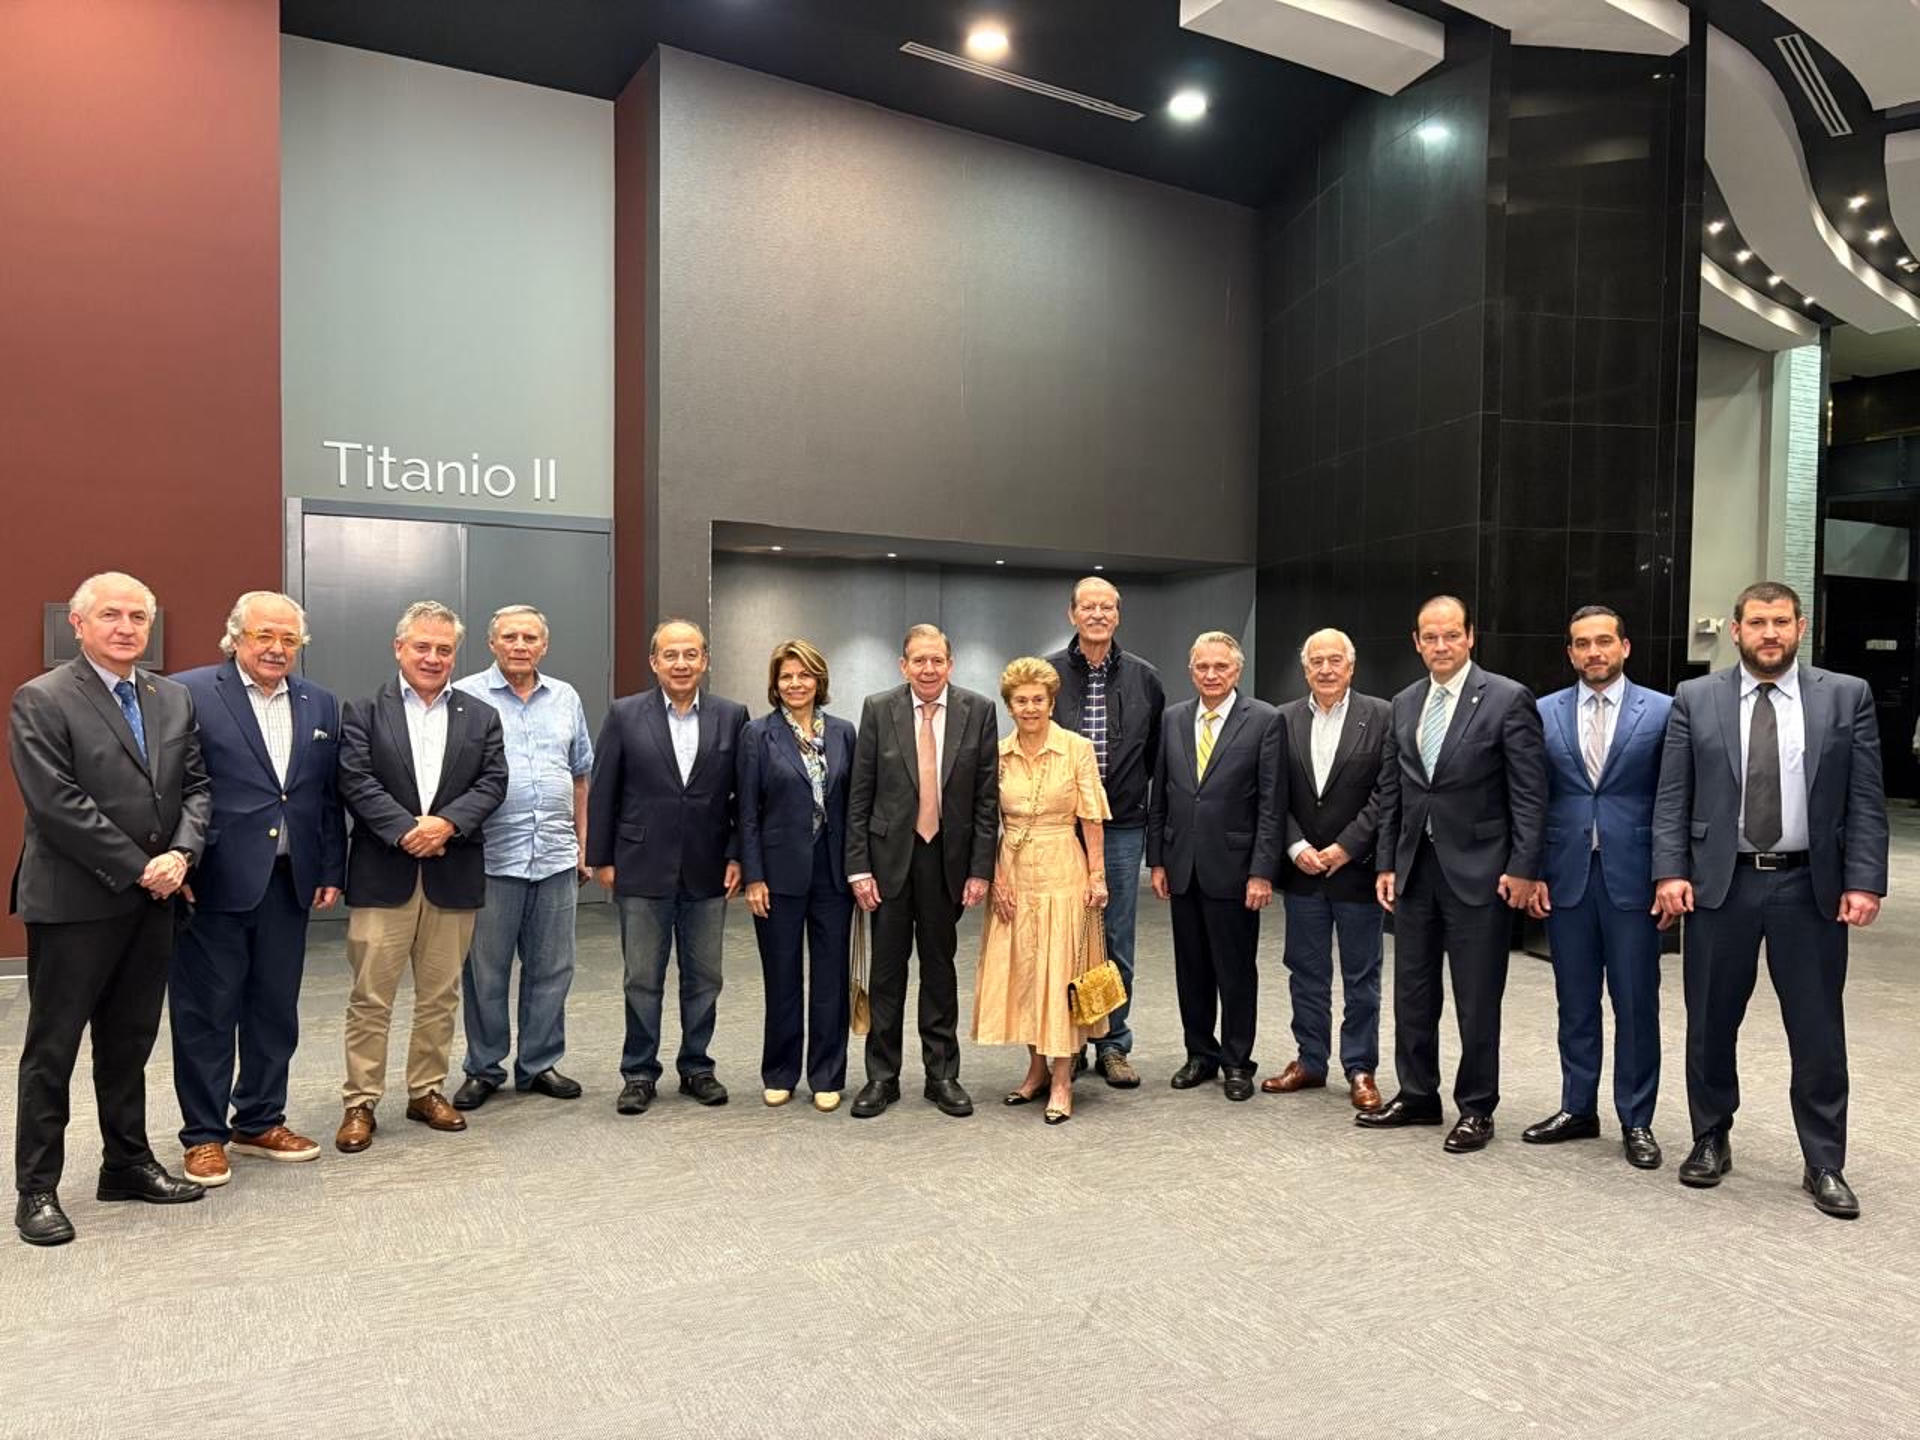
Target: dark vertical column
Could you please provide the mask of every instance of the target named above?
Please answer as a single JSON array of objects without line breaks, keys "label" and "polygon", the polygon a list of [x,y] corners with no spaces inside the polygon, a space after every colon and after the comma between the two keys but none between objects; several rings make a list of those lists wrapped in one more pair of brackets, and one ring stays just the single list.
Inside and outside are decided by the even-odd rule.
[{"label": "dark vertical column", "polygon": [[647,685],[647,642],[655,621],[655,569],[650,559],[657,505],[652,462],[658,440],[650,424],[650,388],[657,383],[652,338],[657,288],[658,60],[649,60],[629,82],[615,103],[615,451],[613,504],[615,695],[630,693]]}]

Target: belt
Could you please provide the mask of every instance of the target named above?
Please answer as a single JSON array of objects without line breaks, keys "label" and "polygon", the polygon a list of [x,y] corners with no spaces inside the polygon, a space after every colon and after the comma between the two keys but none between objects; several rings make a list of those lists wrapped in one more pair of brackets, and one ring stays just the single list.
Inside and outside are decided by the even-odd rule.
[{"label": "belt", "polygon": [[1798,868],[1807,865],[1810,857],[1807,851],[1791,852],[1736,852],[1736,859],[1738,864],[1760,871],[1767,872]]}]

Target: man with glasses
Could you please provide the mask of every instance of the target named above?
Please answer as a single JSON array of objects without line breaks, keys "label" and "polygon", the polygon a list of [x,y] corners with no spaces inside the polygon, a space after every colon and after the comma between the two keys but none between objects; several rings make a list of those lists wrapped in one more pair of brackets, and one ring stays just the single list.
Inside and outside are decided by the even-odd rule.
[{"label": "man with glasses", "polygon": [[309,913],[338,903],[344,883],[345,831],[336,785],[339,714],[335,696],[291,673],[308,636],[303,609],[283,593],[252,590],[235,601],[219,644],[228,660],[176,676],[193,696],[201,746],[213,791],[208,846],[190,880],[197,914],[175,949],[169,980],[169,1003],[186,1175],[207,1187],[231,1180],[227,1151],[282,1162],[311,1161],[321,1146],[285,1125],[288,1075],[299,1032],[298,1010]]}]

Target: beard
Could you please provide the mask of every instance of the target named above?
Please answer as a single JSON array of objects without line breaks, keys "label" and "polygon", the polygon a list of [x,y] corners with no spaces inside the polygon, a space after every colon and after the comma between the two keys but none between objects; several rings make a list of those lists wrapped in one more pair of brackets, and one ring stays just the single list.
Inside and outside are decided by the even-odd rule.
[{"label": "beard", "polygon": [[1736,640],[1735,644],[1747,668],[1758,677],[1769,678],[1782,674],[1793,667],[1796,661],[1799,639],[1796,637],[1782,642],[1782,657],[1776,662],[1767,662],[1760,657],[1757,646],[1750,648],[1744,641]]}]

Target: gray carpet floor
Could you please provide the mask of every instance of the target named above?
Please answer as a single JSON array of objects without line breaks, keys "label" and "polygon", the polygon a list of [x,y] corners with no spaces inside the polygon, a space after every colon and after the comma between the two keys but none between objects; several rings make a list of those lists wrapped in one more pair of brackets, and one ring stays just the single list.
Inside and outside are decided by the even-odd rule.
[{"label": "gray carpet floor", "polygon": [[[1142,900],[1135,1093],[1082,1082],[1069,1126],[996,1103],[1023,1069],[1016,1052],[968,1047],[962,1073],[981,1105],[971,1120],[947,1119],[919,1097],[913,1062],[904,1103],[874,1122],[759,1103],[760,979],[745,910],[730,916],[717,1057],[734,1103],[710,1111],[670,1092],[638,1120],[614,1115],[622,1015],[616,947],[605,907],[585,911],[566,1065],[588,1091],[575,1103],[503,1094],[452,1137],[406,1123],[390,1097],[374,1148],[352,1158],[333,1152],[346,978],[338,925],[315,930],[289,1118],[329,1145],[318,1163],[284,1167],[237,1157],[235,1182],[189,1207],[102,1206],[91,1199],[95,1114],[84,1078],[76,1088],[66,1201],[81,1238],[59,1251],[0,1243],[0,1434],[10,1437],[941,1436],[1681,1436],[1920,1435],[1920,1395],[1908,1350],[1920,1316],[1920,1152],[1904,1102],[1920,995],[1911,961],[1920,932],[1920,819],[1898,809],[1893,900],[1879,925],[1855,939],[1849,994],[1853,1096],[1850,1175],[1866,1214],[1852,1225],[1819,1217],[1799,1189],[1783,1033],[1764,979],[1746,1027],[1735,1171],[1717,1192],[1687,1192],[1674,1179],[1686,1141],[1678,960],[1667,962],[1661,1172],[1630,1170],[1614,1141],[1523,1147],[1517,1132],[1558,1105],[1551,973],[1516,955],[1507,999],[1499,1138],[1482,1155],[1445,1156],[1439,1130],[1361,1133],[1338,1090],[1228,1104],[1218,1089],[1170,1091],[1181,1056],[1164,907]],[[1269,1073],[1290,1055],[1278,912],[1264,930],[1260,1057]],[[25,985],[0,981],[0,1115],[12,1114]],[[178,1164],[166,1032],[148,1075],[155,1149]],[[963,990],[978,933],[963,930]],[[1391,1021],[1381,1085],[1391,1092]]]}]

